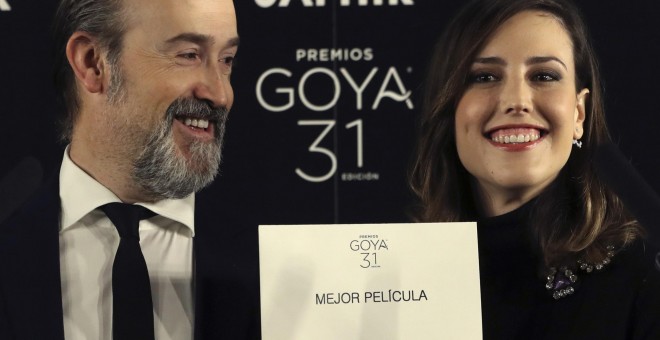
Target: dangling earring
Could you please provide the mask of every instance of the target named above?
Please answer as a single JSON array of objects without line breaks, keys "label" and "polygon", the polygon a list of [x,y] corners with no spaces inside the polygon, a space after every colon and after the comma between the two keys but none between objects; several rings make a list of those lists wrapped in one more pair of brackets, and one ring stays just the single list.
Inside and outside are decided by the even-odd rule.
[{"label": "dangling earring", "polygon": [[[582,142],[578,139],[574,138],[572,142],[572,144],[578,147],[578,148],[582,148]],[[576,126],[575,131],[577,134],[580,130],[580,128],[578,127],[577,128]]]}]

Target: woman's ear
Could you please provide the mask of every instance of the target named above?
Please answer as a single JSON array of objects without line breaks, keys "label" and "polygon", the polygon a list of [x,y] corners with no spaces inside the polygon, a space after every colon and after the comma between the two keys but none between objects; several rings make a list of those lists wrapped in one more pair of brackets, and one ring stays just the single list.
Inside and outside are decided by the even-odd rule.
[{"label": "woman's ear", "polygon": [[67,42],[66,49],[66,55],[69,63],[80,85],[90,93],[100,93],[103,89],[103,78],[105,73],[101,47],[99,45],[97,39],[85,32],[76,31],[72,35]]},{"label": "woman's ear", "polygon": [[580,139],[582,136],[584,131],[583,126],[584,122],[586,118],[586,102],[590,93],[589,88],[583,88],[577,95],[577,99],[575,111],[575,122],[574,139]]}]

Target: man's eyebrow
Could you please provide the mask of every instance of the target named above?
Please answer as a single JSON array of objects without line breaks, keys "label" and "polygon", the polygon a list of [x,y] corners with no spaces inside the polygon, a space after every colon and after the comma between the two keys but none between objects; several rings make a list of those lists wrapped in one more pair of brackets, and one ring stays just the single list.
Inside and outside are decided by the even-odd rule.
[{"label": "man's eyebrow", "polygon": [[239,37],[235,37],[230,39],[228,39],[230,40],[226,43],[225,48],[238,47],[240,43],[240,39]]},{"label": "man's eyebrow", "polygon": [[[178,35],[166,40],[165,43],[169,45],[179,42],[189,42],[194,43],[200,45],[213,45],[217,40],[212,36],[203,34],[186,32]],[[235,37],[228,40],[226,44],[225,48],[229,48],[234,47],[239,45],[239,37]]]},{"label": "man's eyebrow", "polygon": [[569,70],[568,69],[565,63],[560,59],[556,57],[552,56],[536,56],[528,59],[527,59],[526,63],[527,65],[544,63],[552,61],[555,61],[559,63],[567,70]]},{"label": "man's eyebrow", "polygon": [[215,42],[215,38],[211,36],[197,33],[182,33],[165,41],[167,45],[179,42],[189,42],[201,45],[206,44],[212,44]]}]

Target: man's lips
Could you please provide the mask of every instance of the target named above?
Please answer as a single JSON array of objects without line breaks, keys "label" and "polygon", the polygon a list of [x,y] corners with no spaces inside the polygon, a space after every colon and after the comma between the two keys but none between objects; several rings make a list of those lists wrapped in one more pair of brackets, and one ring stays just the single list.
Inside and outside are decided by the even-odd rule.
[{"label": "man's lips", "polygon": [[214,137],[215,121],[202,118],[197,118],[186,116],[179,116],[175,118],[174,123],[182,128],[182,130],[186,131],[193,136],[197,138],[205,139]]},{"label": "man's lips", "polygon": [[191,127],[202,129],[204,129],[208,128],[209,124],[209,120],[200,118],[194,118],[186,117],[188,118],[183,118],[179,120],[184,123],[184,125]]},{"label": "man's lips", "polygon": [[488,131],[485,135],[490,141],[496,144],[501,144],[505,145],[512,144],[518,144],[533,143],[541,139],[547,134],[547,130],[537,127],[524,126],[526,127],[499,127]]}]

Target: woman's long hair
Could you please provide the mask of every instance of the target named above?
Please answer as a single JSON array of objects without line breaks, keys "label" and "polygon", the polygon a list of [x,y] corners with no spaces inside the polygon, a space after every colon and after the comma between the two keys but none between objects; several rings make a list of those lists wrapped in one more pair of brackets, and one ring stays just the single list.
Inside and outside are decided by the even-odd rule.
[{"label": "woman's long hair", "polygon": [[586,102],[586,117],[581,149],[573,149],[567,163],[560,172],[556,180],[539,195],[532,209],[532,222],[546,266],[573,265],[578,258],[591,262],[600,262],[605,258],[607,245],[624,246],[642,232],[641,228],[630,216],[619,199],[599,179],[593,166],[592,158],[597,146],[610,140],[605,121],[601,84],[597,61],[588,37],[586,28],[578,10],[572,3],[562,0],[478,0],[470,3],[454,18],[436,44],[428,72],[417,151],[411,171],[411,186],[420,203],[419,221],[459,221],[474,220],[477,216],[477,199],[471,186],[471,176],[459,161],[455,141],[455,109],[468,85],[467,81],[472,62],[496,29],[515,14],[528,10],[544,11],[558,20],[567,32],[573,44],[573,52],[576,69],[576,89],[589,88],[590,92]]}]

